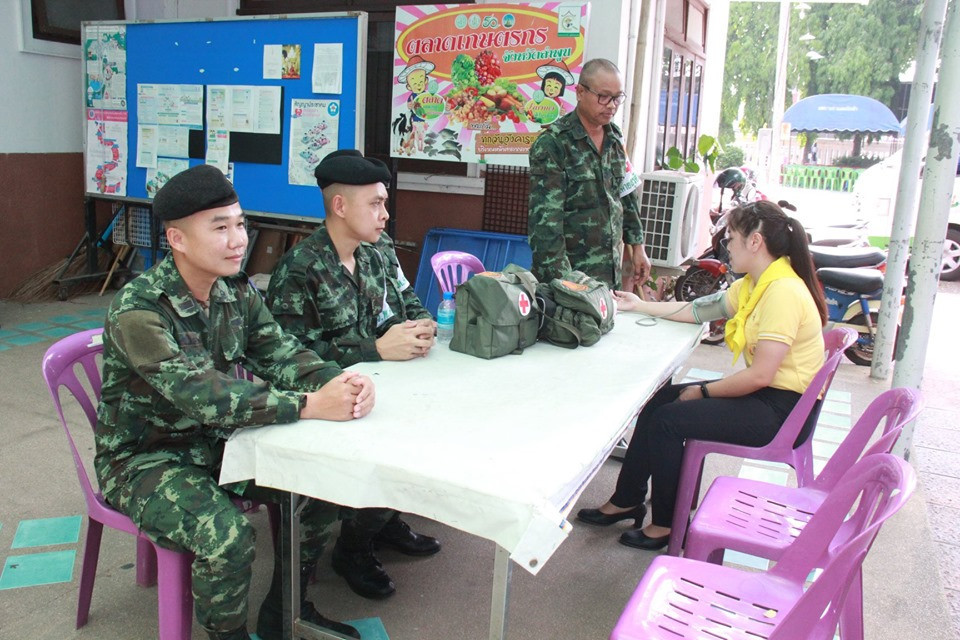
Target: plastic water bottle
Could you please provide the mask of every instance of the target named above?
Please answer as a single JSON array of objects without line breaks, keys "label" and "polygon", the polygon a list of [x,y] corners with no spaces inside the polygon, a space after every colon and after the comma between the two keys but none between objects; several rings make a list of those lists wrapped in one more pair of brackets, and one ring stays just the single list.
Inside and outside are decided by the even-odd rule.
[{"label": "plastic water bottle", "polygon": [[437,315],[437,340],[439,343],[448,344],[451,340],[453,336],[456,307],[452,292],[444,292],[443,299],[439,305]]}]

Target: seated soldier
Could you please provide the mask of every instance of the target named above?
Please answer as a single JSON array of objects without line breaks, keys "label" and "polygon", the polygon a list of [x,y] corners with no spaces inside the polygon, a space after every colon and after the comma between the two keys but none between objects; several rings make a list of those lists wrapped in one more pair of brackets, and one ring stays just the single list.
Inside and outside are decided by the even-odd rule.
[{"label": "seated soldier", "polygon": [[[323,357],[346,367],[361,361],[404,360],[425,356],[434,344],[435,322],[416,296],[400,268],[392,241],[384,231],[388,215],[385,208],[390,172],[380,160],[364,158],[357,150],[340,150],[327,155],[314,171],[323,193],[326,217],[315,233],[284,255],[271,278],[267,301],[278,323]],[[396,511],[385,509],[345,509],[340,536],[333,549],[332,564],[335,571],[344,577],[353,591],[366,598],[386,598],[396,591],[393,583],[374,553],[374,546],[387,546],[412,556],[428,556],[440,551],[437,539],[412,532]]]},{"label": "seated soldier", "polygon": [[[214,167],[201,164],[175,176],[160,189],[153,202],[153,212],[163,223],[172,254],[119,291],[108,312],[103,338],[103,382],[96,437],[96,473],[105,498],[115,508],[131,517],[142,532],[164,547],[193,552],[192,585],[197,619],[212,639],[247,640],[248,595],[254,557],[255,530],[231,499],[235,494],[217,483],[225,439],[237,428],[314,418],[343,421],[365,417],[375,403],[373,383],[367,378],[323,360],[278,326],[258,293],[240,271],[247,243],[244,215],[231,183]],[[312,500],[303,511],[301,549],[303,578],[310,575],[338,513],[326,503]],[[282,635],[282,583],[279,553],[275,553],[273,582],[259,613],[257,632],[262,640],[279,640]],[[305,597],[306,581],[302,580],[302,618],[356,639],[361,636],[353,627],[324,618]],[[251,485],[230,488],[256,500],[281,500],[281,492]],[[231,375],[240,364],[266,382],[254,382]]]}]

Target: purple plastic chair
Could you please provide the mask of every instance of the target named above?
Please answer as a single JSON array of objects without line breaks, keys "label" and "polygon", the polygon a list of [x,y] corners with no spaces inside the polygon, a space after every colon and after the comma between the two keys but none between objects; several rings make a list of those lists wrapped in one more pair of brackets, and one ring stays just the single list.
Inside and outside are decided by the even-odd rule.
[{"label": "purple plastic chair", "polygon": [[[888,453],[868,455],[846,472],[796,540],[768,572],[746,571],[690,559],[660,555],[653,560],[610,635],[611,640],[678,640],[682,638],[766,638],[770,640],[832,640],[848,590],[883,522],[901,508],[915,489],[916,477],[908,463]],[[826,553],[828,558],[821,575],[805,589],[807,578]],[[844,520],[859,497],[858,509],[851,518],[852,526],[844,526]]]},{"label": "purple plastic chair", "polygon": [[457,251],[443,251],[435,254],[430,259],[432,268],[440,284],[441,292],[455,292],[457,286],[468,279],[471,274],[482,272],[485,270],[481,261],[475,256],[469,253]]},{"label": "purple plastic chair", "polygon": [[810,414],[822,406],[816,402],[827,393],[845,350],[858,339],[857,332],[849,328],[838,328],[827,332],[824,336],[826,354],[825,362],[784,422],[774,439],[765,446],[755,447],[712,441],[689,439],[685,442],[684,452],[668,549],[668,555],[678,555],[682,547],[690,513],[697,505],[705,456],[712,453],[752,459],[786,463],[796,471],[798,485],[802,487],[813,482],[812,432],[798,448],[793,445],[808,419],[816,419]]},{"label": "purple plastic chair", "polygon": [[[772,560],[778,560],[823,503],[842,476],[861,456],[890,452],[905,425],[916,417],[922,406],[920,393],[904,387],[885,391],[870,404],[813,483],[803,488],[793,488],[740,478],[718,477],[709,488],[688,530],[684,557],[718,564],[722,562],[724,548]],[[858,570],[853,577],[841,617],[841,629],[844,640],[863,639],[862,575]],[[868,442],[883,421],[881,436],[864,452]]]},{"label": "purple plastic chair", "polygon": [[[103,525],[136,536],[137,544],[136,580],[138,585],[147,587],[158,584],[159,640],[190,640],[193,616],[193,601],[191,589],[191,567],[194,557],[191,553],[174,551],[158,546],[140,532],[131,519],[108,505],[99,490],[94,488],[64,413],[60,397],[60,387],[66,387],[74,397],[86,416],[91,429],[95,430],[97,421],[96,406],[100,399],[102,382],[96,357],[102,352],[102,329],[93,329],[66,337],[52,345],[45,354],[42,365],[43,375],[70,445],[79,481],[86,501],[88,522],[81,572],[76,627],[80,628],[87,623],[98,562]],[[257,510],[261,503],[236,497],[233,502],[246,512]],[[268,505],[274,536],[279,517],[276,505]]]},{"label": "purple plastic chair", "polygon": [[[191,635],[193,600],[191,590],[191,574],[192,554],[173,551],[157,546],[139,531],[133,521],[107,504],[99,490],[94,489],[64,414],[59,392],[61,385],[70,391],[84,412],[91,428],[96,428],[96,405],[100,398],[101,380],[96,357],[102,352],[101,329],[94,329],[68,336],[51,346],[45,354],[42,366],[43,374],[70,445],[78,477],[87,505],[88,524],[82,564],[76,625],[78,629],[87,623],[96,573],[103,526],[131,534],[137,538],[137,583],[143,587],[158,583],[159,636],[161,640],[188,640]],[[82,384],[76,365],[84,372],[89,390]]]}]

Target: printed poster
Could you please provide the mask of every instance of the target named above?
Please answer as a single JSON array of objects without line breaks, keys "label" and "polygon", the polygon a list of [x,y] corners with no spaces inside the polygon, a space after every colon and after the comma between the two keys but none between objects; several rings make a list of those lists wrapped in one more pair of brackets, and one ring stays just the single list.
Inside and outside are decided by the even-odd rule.
[{"label": "printed poster", "polygon": [[313,173],[315,168],[324,157],[337,148],[338,141],[340,100],[300,99],[292,99],[291,104],[291,118],[288,169],[288,184],[310,186],[316,186],[316,179]]},{"label": "printed poster", "polygon": [[498,164],[527,166],[529,149],[542,127],[551,123],[576,107],[575,85],[582,65],[588,13],[588,3],[568,2],[545,2],[526,4],[489,4],[401,6],[397,8],[391,141],[391,156],[459,162],[494,162]]},{"label": "printed poster", "polygon": [[101,109],[126,110],[126,56],[125,25],[111,25],[109,26],[89,26],[85,32],[84,53],[86,106]]},{"label": "printed poster", "polygon": [[156,168],[148,168],[146,172],[146,191],[148,198],[152,199],[160,188],[175,175],[189,168],[189,160],[185,159],[169,158],[158,158]]},{"label": "printed poster", "polygon": [[127,172],[126,168],[128,151],[127,142],[128,123],[126,111],[87,109],[85,192],[122,196],[126,196]]}]

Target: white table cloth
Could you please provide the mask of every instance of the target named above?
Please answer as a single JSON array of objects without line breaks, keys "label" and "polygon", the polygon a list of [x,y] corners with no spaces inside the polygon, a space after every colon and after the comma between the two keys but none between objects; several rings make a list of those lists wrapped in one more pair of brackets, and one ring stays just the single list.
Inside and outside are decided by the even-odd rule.
[{"label": "white table cloth", "polygon": [[569,533],[566,514],[646,400],[686,358],[699,341],[701,326],[660,320],[655,326],[637,326],[635,314],[618,314],[614,329],[593,346],[568,350],[541,342],[519,354],[487,361],[451,351],[446,345],[437,345],[426,358],[403,362],[362,363],[351,368],[370,376],[376,384],[376,407],[365,419],[343,423],[304,419],[294,424],[245,429],[237,432],[227,442],[220,483],[252,479],[259,484],[355,507],[387,507],[423,516],[494,541],[510,553],[510,558],[535,575]]}]

